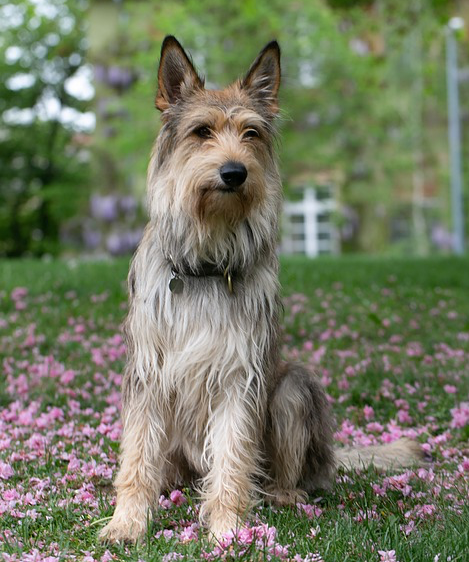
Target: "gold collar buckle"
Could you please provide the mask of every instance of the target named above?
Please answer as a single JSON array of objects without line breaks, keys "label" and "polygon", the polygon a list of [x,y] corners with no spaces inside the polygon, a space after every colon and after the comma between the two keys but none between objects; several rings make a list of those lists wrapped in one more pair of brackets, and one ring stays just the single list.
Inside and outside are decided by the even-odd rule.
[{"label": "gold collar buckle", "polygon": [[230,292],[231,295],[233,292],[232,277],[230,272],[229,271],[229,266],[227,266],[227,267],[225,270],[223,275],[226,280],[229,292]]}]

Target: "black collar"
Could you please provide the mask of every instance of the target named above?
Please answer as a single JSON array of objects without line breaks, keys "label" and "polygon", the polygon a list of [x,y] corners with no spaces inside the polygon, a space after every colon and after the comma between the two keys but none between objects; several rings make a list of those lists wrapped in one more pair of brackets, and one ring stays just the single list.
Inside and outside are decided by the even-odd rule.
[{"label": "black collar", "polygon": [[199,277],[224,276],[227,266],[223,264],[221,265],[214,264],[210,262],[199,262],[196,267],[192,267],[187,263],[181,262],[176,265],[171,259],[170,261],[171,269],[173,273],[179,275]]},{"label": "black collar", "polygon": [[181,277],[187,276],[192,277],[221,277],[225,279],[230,293],[233,293],[233,279],[239,276],[238,272],[230,269],[228,265],[224,264],[219,265],[204,261],[200,262],[195,268],[184,262],[180,262],[176,265],[171,257],[167,259],[171,267],[172,277],[169,284],[170,290],[175,293],[181,293],[184,287],[184,283]]}]

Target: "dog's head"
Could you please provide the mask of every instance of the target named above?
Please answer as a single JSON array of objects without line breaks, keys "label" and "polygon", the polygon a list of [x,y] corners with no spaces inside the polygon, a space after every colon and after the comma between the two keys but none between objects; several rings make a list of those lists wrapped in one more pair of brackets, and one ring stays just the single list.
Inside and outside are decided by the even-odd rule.
[{"label": "dog's head", "polygon": [[[222,90],[205,89],[204,82],[197,73],[190,59],[176,39],[170,35],[163,41],[158,77],[158,88],[155,104],[162,113],[163,124],[150,168],[150,208],[168,209],[191,216],[200,224],[210,225],[220,223],[234,225],[249,215],[251,211],[266,203],[269,198],[269,189],[275,190],[277,199],[279,182],[273,146],[274,121],[278,111],[278,92],[280,81],[280,50],[276,41],[271,42],[261,51],[244,78]],[[160,187],[152,190],[152,183]]]}]

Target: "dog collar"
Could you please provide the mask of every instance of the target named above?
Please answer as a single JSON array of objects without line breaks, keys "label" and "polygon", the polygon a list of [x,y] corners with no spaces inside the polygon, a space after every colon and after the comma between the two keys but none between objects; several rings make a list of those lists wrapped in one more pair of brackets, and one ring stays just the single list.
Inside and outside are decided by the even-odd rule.
[{"label": "dog collar", "polygon": [[193,268],[187,264],[182,263],[176,266],[173,260],[169,257],[168,261],[171,267],[171,272],[172,276],[169,283],[169,288],[171,292],[177,294],[182,293],[184,286],[184,282],[182,277],[220,277],[224,278],[227,284],[228,291],[232,294],[233,292],[233,277],[235,276],[234,272],[230,270],[228,265],[218,265],[208,262],[201,262],[196,269]]}]

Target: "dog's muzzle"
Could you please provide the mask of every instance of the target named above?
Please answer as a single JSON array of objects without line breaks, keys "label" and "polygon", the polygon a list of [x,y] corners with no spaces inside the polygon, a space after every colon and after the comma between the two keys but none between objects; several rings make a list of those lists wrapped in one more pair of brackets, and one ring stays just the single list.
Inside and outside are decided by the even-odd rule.
[{"label": "dog's muzzle", "polygon": [[247,177],[248,173],[246,167],[242,163],[238,162],[230,161],[223,165],[219,170],[220,176],[224,183],[220,188],[223,191],[230,192],[235,191],[243,184]]}]

